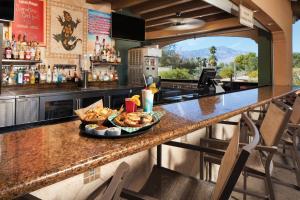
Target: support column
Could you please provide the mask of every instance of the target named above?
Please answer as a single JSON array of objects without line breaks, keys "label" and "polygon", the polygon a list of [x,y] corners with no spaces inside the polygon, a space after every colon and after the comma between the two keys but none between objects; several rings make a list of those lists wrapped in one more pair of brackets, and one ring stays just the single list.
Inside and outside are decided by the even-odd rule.
[{"label": "support column", "polygon": [[277,31],[272,33],[273,39],[273,73],[274,71],[273,79],[274,85],[292,85],[292,37],[290,36],[286,36],[284,32],[282,31]]},{"label": "support column", "polygon": [[260,29],[258,29],[258,41],[257,39],[258,45],[258,85],[261,86],[272,85],[272,73],[273,75],[272,68],[272,37],[271,33],[265,31]]}]

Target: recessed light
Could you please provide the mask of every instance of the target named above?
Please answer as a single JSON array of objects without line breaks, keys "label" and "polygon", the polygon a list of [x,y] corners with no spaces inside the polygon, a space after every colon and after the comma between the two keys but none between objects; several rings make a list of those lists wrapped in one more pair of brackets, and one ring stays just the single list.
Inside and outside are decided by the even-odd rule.
[{"label": "recessed light", "polygon": [[274,24],[271,22],[266,25],[271,26]]},{"label": "recessed light", "polygon": [[259,11],[257,10],[253,10],[253,13],[257,13]]}]

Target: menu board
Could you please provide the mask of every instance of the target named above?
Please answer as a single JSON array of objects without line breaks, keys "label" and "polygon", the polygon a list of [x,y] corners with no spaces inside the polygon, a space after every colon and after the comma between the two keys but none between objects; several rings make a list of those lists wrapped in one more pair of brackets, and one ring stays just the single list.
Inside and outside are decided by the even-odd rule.
[{"label": "menu board", "polygon": [[40,43],[41,45],[45,45],[45,27],[44,29],[45,23],[45,4],[44,0],[15,0],[15,18],[13,23],[12,24],[12,33],[16,35],[16,39],[20,33],[21,36],[26,35],[26,39],[29,41],[36,41]]},{"label": "menu board", "polygon": [[93,52],[94,48],[94,44],[96,40],[96,36],[98,36],[100,43],[104,38],[106,42],[111,42],[111,36],[110,38],[111,32],[111,14],[109,13],[105,13],[100,11],[88,9],[88,42],[87,51],[89,52]]}]

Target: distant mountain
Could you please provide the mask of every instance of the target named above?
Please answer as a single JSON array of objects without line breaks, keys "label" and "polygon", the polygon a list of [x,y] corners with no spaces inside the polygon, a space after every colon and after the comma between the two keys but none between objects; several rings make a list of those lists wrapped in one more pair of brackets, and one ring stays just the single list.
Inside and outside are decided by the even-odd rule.
[{"label": "distant mountain", "polygon": [[[216,55],[218,59],[218,62],[228,63],[234,60],[234,58],[238,55],[250,53],[247,51],[243,51],[237,50],[223,46],[218,46],[220,47],[215,47],[217,48],[217,52]],[[181,55],[184,58],[191,58],[195,57],[208,58],[210,54],[209,49],[210,48],[204,48],[202,49],[186,51],[177,51],[177,53]]]}]

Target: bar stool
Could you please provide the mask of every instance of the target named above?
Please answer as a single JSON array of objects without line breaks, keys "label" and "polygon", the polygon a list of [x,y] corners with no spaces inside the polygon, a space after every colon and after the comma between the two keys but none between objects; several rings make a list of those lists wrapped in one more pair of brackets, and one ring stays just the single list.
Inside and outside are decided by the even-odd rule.
[{"label": "bar stool", "polygon": [[[271,176],[273,167],[273,163],[272,159],[274,155],[277,151],[277,147],[281,137],[286,129],[292,110],[289,106],[281,102],[274,100],[270,104],[263,120],[260,126],[260,134],[262,138],[260,145],[257,146],[255,151],[249,158],[245,167],[244,172],[244,187],[242,190],[238,189],[235,190],[244,193],[244,200],[247,194],[258,197],[262,197],[261,195],[255,194],[247,190],[247,177],[249,176],[262,177],[265,182],[267,191],[264,198],[275,199],[274,192],[272,184]],[[210,154],[204,154],[201,159],[205,166],[207,163],[220,164],[220,157],[217,155]],[[219,147],[222,145],[225,146],[228,141],[212,139],[203,139],[202,144],[212,148],[216,146]]]},{"label": "bar stool", "polygon": [[[296,176],[297,181],[297,185],[300,186],[300,156],[298,150],[300,131],[300,96],[297,96],[293,104],[293,111],[291,115],[287,129],[285,133],[281,139],[282,145],[283,143],[283,156],[290,157],[291,157],[294,164],[294,168],[291,168],[294,172]],[[290,154],[286,153],[286,148],[289,148],[290,152]],[[291,169],[287,167],[283,168]]]},{"label": "bar stool", "polygon": [[243,125],[249,129],[254,136],[253,141],[249,144],[241,147],[239,142],[240,132],[239,130],[235,132],[231,140],[225,153],[222,151],[218,151],[213,149],[176,142],[167,142],[166,145],[174,146],[191,150],[209,152],[220,153],[224,155],[221,164],[218,177],[216,184],[197,179],[163,167],[156,165],[153,168],[150,176],[140,191],[136,192],[124,189],[120,196],[126,199],[160,199],[164,200],[181,199],[188,200],[199,199],[229,199],[233,189],[245,165],[250,154],[259,142],[260,138],[259,133],[255,125],[248,116],[244,115],[242,117]]},{"label": "bar stool", "polygon": [[[120,195],[124,185],[124,183],[128,174],[130,168],[128,164],[126,162],[122,162],[117,168],[113,176],[111,177],[100,186],[91,193],[86,199],[87,200],[93,200],[97,199],[104,200],[118,200],[120,199]],[[42,200],[30,194],[26,194],[22,196],[15,199],[16,200]]]}]

